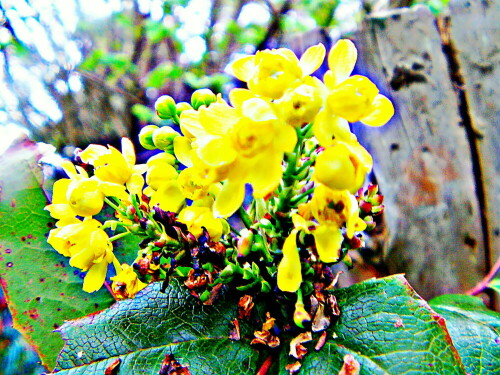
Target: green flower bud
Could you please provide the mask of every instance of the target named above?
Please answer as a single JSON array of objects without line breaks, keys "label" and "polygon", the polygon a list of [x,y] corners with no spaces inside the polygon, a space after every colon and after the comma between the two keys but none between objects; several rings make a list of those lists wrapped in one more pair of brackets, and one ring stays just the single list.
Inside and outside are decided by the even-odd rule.
[{"label": "green flower bud", "polygon": [[173,150],[173,139],[180,135],[179,133],[170,127],[166,126],[158,129],[154,131],[152,138],[155,146],[159,149],[166,152]]},{"label": "green flower bud", "polygon": [[250,252],[252,247],[253,239],[253,233],[252,231],[245,228],[240,231],[240,236],[237,242],[238,257],[242,257],[247,256]]},{"label": "green flower bud", "polygon": [[269,293],[271,290],[272,289],[270,284],[267,281],[263,280],[261,282],[261,292],[264,293]]},{"label": "green flower bud", "polygon": [[221,280],[225,283],[231,282],[233,278],[235,273],[238,273],[238,268],[239,267],[234,264],[230,263],[222,270],[219,276]]},{"label": "green flower bud", "polygon": [[295,309],[293,317],[294,322],[297,326],[301,328],[305,328],[305,324],[311,322],[311,317],[309,313],[305,310],[304,305],[303,303],[299,302],[298,301],[295,305]]},{"label": "green flower bud", "polygon": [[200,296],[200,298],[199,296],[201,302],[205,302],[209,299],[210,295],[210,292],[207,290],[205,290]]},{"label": "green flower bud", "polygon": [[155,105],[155,109],[158,116],[162,119],[169,119],[175,116],[177,112],[175,100],[172,97],[167,95],[163,95],[156,100]]},{"label": "green flower bud", "polygon": [[158,126],[154,125],[148,125],[144,127],[140,130],[139,137],[139,141],[142,147],[146,148],[144,149],[152,150],[156,149],[156,147],[153,141],[153,132],[158,129]]},{"label": "green flower bud", "polygon": [[211,90],[207,89],[199,89],[194,92],[191,97],[191,104],[193,108],[197,110],[200,106],[204,105],[208,107],[210,104],[216,101],[216,96]]},{"label": "green flower bud", "polygon": [[185,110],[193,109],[193,108],[189,103],[185,102],[180,102],[176,104],[176,112],[177,116],[181,116],[179,115]]}]

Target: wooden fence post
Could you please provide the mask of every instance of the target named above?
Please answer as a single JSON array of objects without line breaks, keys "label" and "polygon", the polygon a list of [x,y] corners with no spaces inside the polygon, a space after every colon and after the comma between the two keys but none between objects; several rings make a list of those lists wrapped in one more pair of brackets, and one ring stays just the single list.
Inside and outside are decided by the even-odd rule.
[{"label": "wooden fence post", "polygon": [[[463,87],[457,87],[454,64],[442,43],[442,37],[435,18],[426,7],[403,8],[368,17],[358,38],[361,73],[370,76],[394,102],[397,114],[391,122],[382,128],[369,128],[355,124],[355,132],[374,157],[375,163],[374,173],[386,198],[386,221],[388,236],[385,246],[385,256],[390,272],[405,272],[410,282],[426,299],[439,294],[465,291],[482,279],[487,267],[488,236],[483,233],[484,222],[481,211],[484,207],[479,191],[482,187],[476,186],[477,170],[475,159],[476,146],[471,146],[469,126],[463,112],[463,98],[459,95]],[[492,167],[483,169],[485,173],[490,173],[497,183],[496,197],[498,206],[498,159],[494,153]],[[496,107],[492,105],[489,112],[479,110],[485,117],[493,116],[496,108],[496,130],[498,135],[498,95],[490,100],[496,102]],[[483,148],[488,152],[495,148],[495,138]],[[496,208],[496,224],[498,228],[498,208]],[[474,27],[470,21],[467,27]],[[452,34],[454,29],[452,16]]]}]

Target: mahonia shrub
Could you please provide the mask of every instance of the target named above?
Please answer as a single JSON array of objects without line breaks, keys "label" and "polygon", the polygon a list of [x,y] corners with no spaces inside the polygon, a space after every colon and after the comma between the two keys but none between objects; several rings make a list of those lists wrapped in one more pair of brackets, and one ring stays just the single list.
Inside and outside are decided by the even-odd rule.
[{"label": "mahonia shrub", "polygon": [[[279,345],[282,332],[299,330],[298,343],[308,340],[304,333],[325,331],[339,310],[330,292],[339,277],[331,271],[331,265],[343,261],[350,265],[349,251],[363,246],[362,232],[374,229],[374,216],[381,213],[383,199],[375,185],[364,186],[365,177],[373,167],[372,157],[352,133],[350,123],[358,122],[370,126],[385,125],[395,113],[392,104],[367,77],[352,74],[358,52],[350,40],[339,40],[327,54],[322,43],[311,47],[299,58],[289,49],[264,50],[235,61],[230,67],[232,74],[247,85],[248,89],[232,89],[226,100],[207,89],[194,91],[190,103],[178,102],[168,96],[159,97],[155,105],[157,115],[173,126],[147,125],[139,134],[140,145],[149,150],[159,150],[144,164],[137,164],[134,146],[128,138],[122,139],[121,150],[111,146],[91,145],[77,154],[75,163],[64,162],[63,167],[68,177],[55,182],[52,203],[45,207],[58,222],[47,238],[55,250],[70,259],[70,265],[86,272],[82,288],[91,294],[103,287],[106,277],[110,277],[110,289],[116,299],[132,298],[151,281],[162,281],[165,290],[170,277],[178,277],[193,296],[204,304],[213,304],[226,291],[233,291],[238,298],[238,320],[247,318],[256,300],[265,295],[266,315],[261,327],[257,327],[252,344],[273,348]],[[141,238],[136,260],[131,264],[122,263],[115,254],[113,242],[125,236],[137,236]],[[312,75],[323,63],[326,56],[329,69],[321,80]],[[104,207],[111,207],[115,218],[102,222],[98,219]]]}]

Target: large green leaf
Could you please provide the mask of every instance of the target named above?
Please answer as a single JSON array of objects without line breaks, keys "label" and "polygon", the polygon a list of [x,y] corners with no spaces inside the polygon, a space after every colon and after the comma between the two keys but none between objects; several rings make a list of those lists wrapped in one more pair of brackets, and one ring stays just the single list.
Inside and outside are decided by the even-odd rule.
[{"label": "large green leaf", "polygon": [[80,273],[68,265],[68,260],[60,255],[46,243],[46,236],[53,222],[43,208],[48,203],[41,186],[42,182],[41,171],[37,164],[38,156],[37,146],[33,143],[25,142],[8,150],[0,159],[0,276],[9,307],[13,316],[14,325],[38,351],[45,365],[50,369],[54,368],[56,356],[63,346],[63,342],[59,334],[51,332],[66,320],[89,314],[107,307],[112,303],[112,297],[105,290],[91,295],[82,291],[82,281]]},{"label": "large green leaf", "polygon": [[467,373],[477,375],[491,375],[499,373],[500,365],[500,314],[487,309],[480,298],[471,296],[461,295],[445,295],[433,299],[429,302],[434,310],[446,319],[446,323],[454,344],[462,358]]},{"label": "large green leaf", "polygon": [[[85,374],[98,373],[119,357],[122,361],[118,374],[140,373],[157,374],[162,355],[173,352],[181,364],[189,364],[192,374],[247,373],[241,370],[241,358],[246,357],[253,370],[264,360],[253,346],[248,345],[248,333],[241,342],[228,342],[229,322],[235,315],[235,303],[231,301],[231,296],[213,306],[201,306],[177,280],[173,279],[165,293],[160,292],[161,283],[152,283],[132,300],[120,301],[107,310],[98,314],[65,323],[60,329],[66,344],[58,360],[58,366],[64,370],[60,374]],[[401,275],[387,278],[367,281],[335,292],[341,312],[340,318],[328,331],[328,341],[320,351],[313,350],[316,340],[306,345],[310,353],[304,358],[300,374],[313,374],[338,373],[343,363],[344,356],[351,353],[361,365],[361,374],[450,374],[465,375],[464,367],[447,331],[445,323],[413,290]],[[289,341],[284,341],[272,367],[273,373],[287,374],[285,365],[296,360],[288,357]],[[212,364],[216,357],[219,362]],[[143,358],[139,363],[137,358]]]}]

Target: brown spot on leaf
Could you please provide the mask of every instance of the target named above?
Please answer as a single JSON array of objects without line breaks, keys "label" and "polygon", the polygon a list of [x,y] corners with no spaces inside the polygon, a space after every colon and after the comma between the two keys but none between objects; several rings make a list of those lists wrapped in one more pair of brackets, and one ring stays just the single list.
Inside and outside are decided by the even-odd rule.
[{"label": "brown spot on leaf", "polygon": [[122,359],[118,358],[116,360],[109,365],[106,369],[104,373],[104,375],[114,375],[118,374],[120,365],[121,365],[121,360]]},{"label": "brown spot on leaf", "polygon": [[358,361],[356,360],[352,354],[348,354],[344,356],[344,363],[338,375],[358,375],[360,371],[360,365]]},{"label": "brown spot on leaf", "polygon": [[176,360],[172,354],[167,354],[161,364],[161,366],[158,374],[161,375],[191,375],[191,374],[187,366],[183,366]]}]

